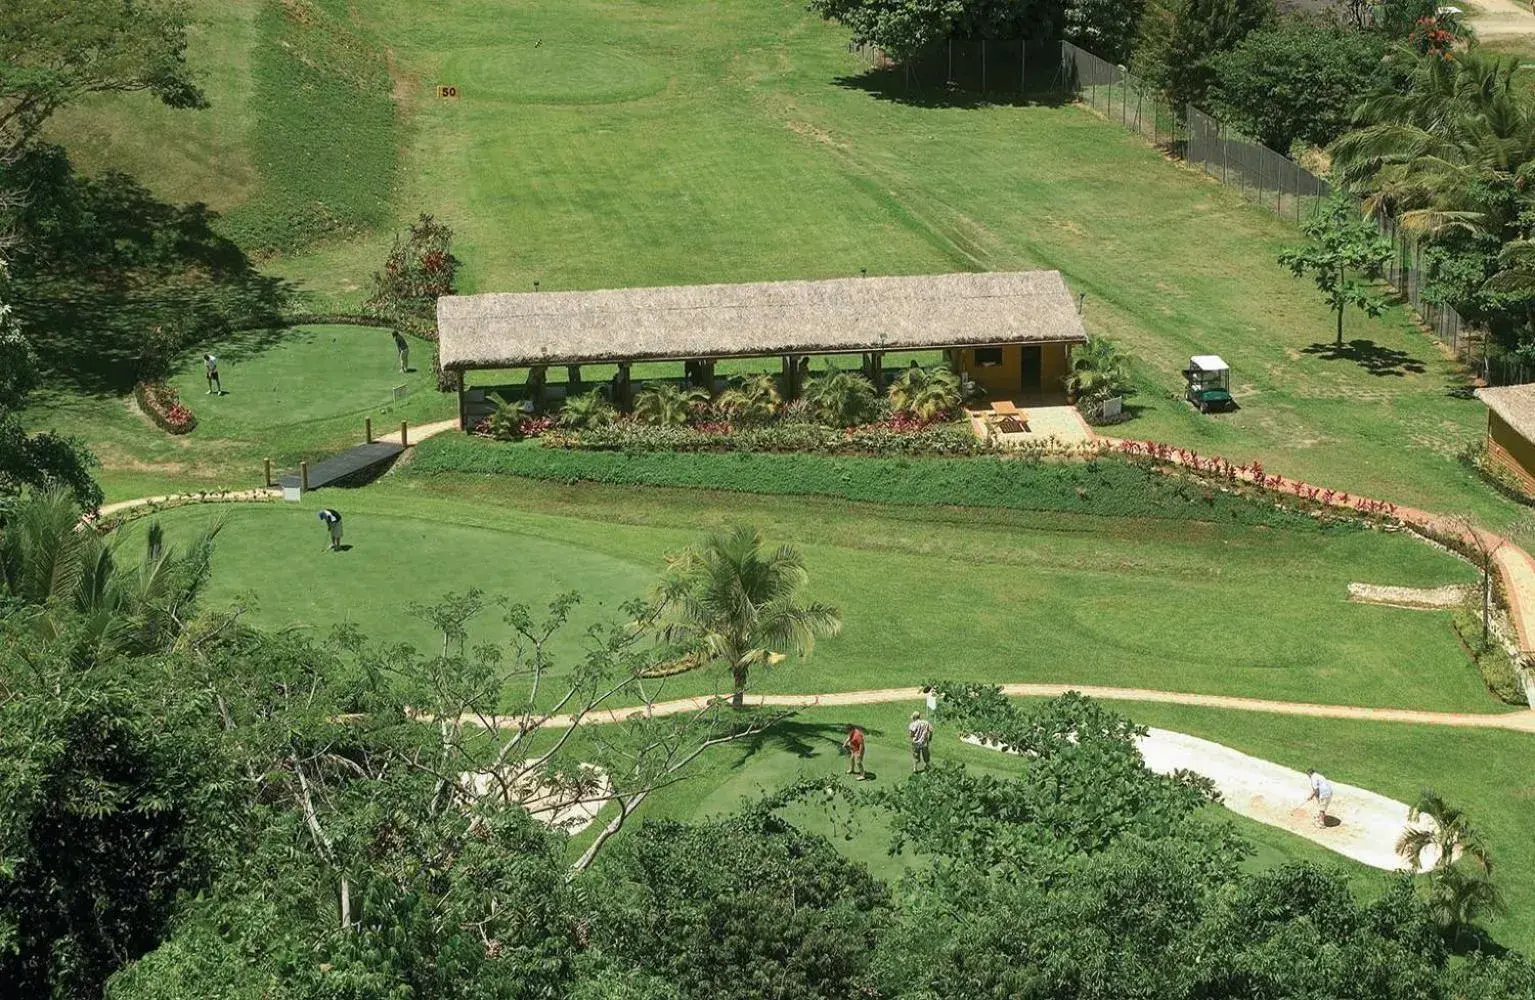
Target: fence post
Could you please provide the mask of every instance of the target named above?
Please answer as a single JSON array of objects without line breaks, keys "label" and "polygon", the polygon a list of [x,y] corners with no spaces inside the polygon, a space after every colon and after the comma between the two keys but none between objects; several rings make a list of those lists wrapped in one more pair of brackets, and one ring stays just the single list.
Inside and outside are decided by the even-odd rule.
[{"label": "fence post", "polygon": [[402,420],[400,424],[400,441],[402,447],[408,447],[408,426],[406,421]]},{"label": "fence post", "polygon": [[269,457],[264,459],[264,485],[269,488],[273,485],[272,480],[272,461]]},{"label": "fence post", "polygon": [[365,417],[365,442],[370,444],[373,443],[373,435],[371,417]]},{"label": "fence post", "polygon": [[310,488],[309,481],[309,467],[307,461],[301,461],[300,466],[300,470],[301,488],[304,492],[308,492]]}]

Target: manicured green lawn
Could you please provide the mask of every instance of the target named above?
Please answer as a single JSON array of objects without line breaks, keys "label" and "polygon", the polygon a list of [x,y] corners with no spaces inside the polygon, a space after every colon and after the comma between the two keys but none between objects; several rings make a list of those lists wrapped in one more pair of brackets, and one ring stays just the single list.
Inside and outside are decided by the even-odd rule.
[{"label": "manicured green lawn", "polygon": [[[211,594],[216,601],[255,597],[254,620],[265,624],[355,622],[376,639],[430,643],[428,628],[404,615],[406,604],[473,587],[535,603],[571,588],[586,595],[585,614],[606,616],[653,583],[666,552],[684,546],[705,528],[746,520],[803,548],[812,574],[811,594],[840,606],[847,626],[840,637],[822,642],[810,660],[786,662],[755,681],[762,691],[806,692],[914,684],[940,676],[997,681],[1068,681],[1367,705],[1498,711],[1455,640],[1446,615],[1346,603],[1350,580],[1417,585],[1469,580],[1467,566],[1407,537],[1366,532],[1321,532],[1000,510],[890,509],[815,498],[778,498],[444,477],[393,477],[366,489],[321,491],[298,504],[190,508],[163,516],[173,534],[223,518]],[[314,510],[323,504],[343,511],[350,551],[328,554]],[[718,690],[726,679],[709,671],[674,678],[667,696]],[[503,634],[494,616],[479,631],[489,639]]]},{"label": "manicured green lawn", "polygon": [[[387,330],[349,326],[305,326],[283,331],[254,333],[214,347],[227,396],[207,396],[201,359],[192,359],[172,381],[200,422],[195,430],[184,436],[168,435],[139,413],[130,399],[52,394],[39,397],[27,412],[30,422],[84,437],[103,464],[98,476],[110,500],[193,489],[250,487],[260,483],[263,459],[270,456],[279,470],[293,467],[302,459],[317,459],[363,439],[365,417],[372,417],[377,435],[397,434],[401,419],[417,425],[455,415],[456,399],[437,392],[431,366],[432,344],[410,337],[412,372],[399,374],[394,346]],[[394,387],[405,386],[405,394],[396,401]]]},{"label": "manicured green lawn", "polygon": [[[1136,356],[1138,419],[1119,429],[1126,435],[1163,439],[1355,492],[1506,523],[1513,511],[1455,460],[1481,432],[1484,415],[1440,350],[1397,309],[1376,321],[1350,315],[1344,349],[1329,348],[1331,320],[1313,291],[1278,268],[1275,255],[1298,238],[1294,229],[1081,108],[1051,104],[947,107],[907,102],[880,91],[845,47],[846,31],[820,21],[795,0],[726,0],[704,15],[681,0],[548,6],[478,0],[431,6],[395,0],[315,0],[289,5],[198,1],[194,58],[209,69],[212,110],[179,114],[198,123],[165,150],[166,170],[131,136],[141,119],[163,131],[173,119],[139,98],[96,102],[80,118],[107,146],[87,158],[96,166],[125,161],[165,197],[208,199],[231,209],[231,232],[319,241],[270,260],[270,268],[301,283],[316,305],[356,305],[388,242],[376,206],[385,198],[398,226],[425,209],[455,226],[464,291],[571,288],[975,269],[1058,267],[1085,298],[1088,329],[1114,337]],[[1202,418],[1177,399],[1178,369],[1190,354],[1215,352],[1232,362],[1240,411]],[[255,178],[232,186],[199,165],[217,159],[249,161]],[[393,93],[394,126],[380,118],[380,89]],[[436,84],[456,85],[458,99],[437,99]]]}]

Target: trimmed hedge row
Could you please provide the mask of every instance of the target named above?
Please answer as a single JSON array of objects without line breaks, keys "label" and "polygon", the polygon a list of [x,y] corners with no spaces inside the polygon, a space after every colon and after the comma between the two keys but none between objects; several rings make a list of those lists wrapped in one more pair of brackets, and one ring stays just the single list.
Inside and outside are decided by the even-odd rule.
[{"label": "trimmed hedge row", "polygon": [[1148,465],[1111,457],[1085,462],[1065,462],[984,456],[969,458],[879,458],[757,453],[625,453],[558,450],[533,443],[511,444],[453,435],[424,440],[403,474],[415,476],[455,473],[515,476],[566,483],[591,482],[624,485],[695,488],[777,495],[822,495],[870,503],[983,507],[1072,512],[1105,516],[1224,522],[1292,528],[1352,522],[1320,521],[1306,513],[1208,486]]},{"label": "trimmed hedge row", "polygon": [[804,422],[780,422],[758,427],[735,427],[727,424],[704,427],[661,427],[625,420],[607,426],[578,430],[557,429],[544,436],[545,446],[577,450],[637,452],[764,452],[875,455],[883,456],[924,455],[968,456],[996,449],[980,439],[967,427],[941,424],[900,431],[884,423],[845,429]]},{"label": "trimmed hedge row", "polygon": [[139,408],[160,428],[173,435],[181,435],[191,432],[197,425],[197,419],[190,409],[181,402],[177,390],[167,383],[139,381],[134,388],[134,395]]}]

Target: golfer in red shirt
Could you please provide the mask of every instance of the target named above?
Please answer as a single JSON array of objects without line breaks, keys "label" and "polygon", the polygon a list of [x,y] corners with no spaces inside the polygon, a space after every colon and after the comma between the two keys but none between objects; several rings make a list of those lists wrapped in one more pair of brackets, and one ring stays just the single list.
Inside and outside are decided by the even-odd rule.
[{"label": "golfer in red shirt", "polygon": [[848,734],[843,746],[849,751],[850,759],[848,773],[856,776],[857,781],[867,780],[864,771],[864,753],[865,735],[859,727],[854,725],[848,727]]}]

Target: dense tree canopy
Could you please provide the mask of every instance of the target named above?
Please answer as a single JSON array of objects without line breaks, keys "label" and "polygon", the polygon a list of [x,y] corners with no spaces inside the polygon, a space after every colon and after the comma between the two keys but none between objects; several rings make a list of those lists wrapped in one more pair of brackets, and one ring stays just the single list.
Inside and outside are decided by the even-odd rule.
[{"label": "dense tree canopy", "polygon": [[1236,48],[1251,32],[1273,25],[1276,16],[1273,0],[1148,0],[1140,21],[1140,32],[1134,51],[1132,70],[1161,89],[1175,106],[1202,104],[1215,77],[1214,60],[1221,54]]}]

